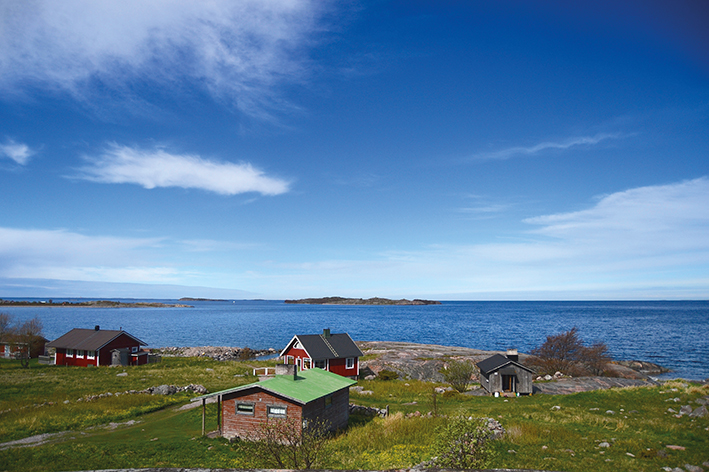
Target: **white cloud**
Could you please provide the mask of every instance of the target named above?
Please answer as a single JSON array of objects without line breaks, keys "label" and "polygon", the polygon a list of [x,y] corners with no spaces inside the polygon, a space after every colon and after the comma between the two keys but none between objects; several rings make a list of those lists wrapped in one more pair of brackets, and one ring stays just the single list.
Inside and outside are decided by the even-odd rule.
[{"label": "white cloud", "polygon": [[284,180],[266,176],[263,172],[246,163],[237,164],[207,160],[198,156],[171,154],[161,149],[144,150],[123,146],[113,145],[104,153],[96,159],[87,158],[91,164],[80,169],[82,173],[80,177],[91,181],[107,183],[128,183],[137,184],[149,189],[157,187],[176,187],[201,189],[225,195],[232,195],[249,192],[256,192],[266,195],[277,195],[289,191],[289,183]]},{"label": "white cloud", "polygon": [[204,1],[182,0],[102,0],[23,0],[0,2],[0,87],[8,94],[39,87],[65,92],[88,103],[94,94],[105,88],[127,95],[140,84],[151,83],[182,90],[196,86],[252,115],[267,115],[269,107],[279,105],[277,90],[280,83],[298,81],[307,75],[308,68],[305,50],[324,26],[319,24],[327,3],[307,0],[218,0]]},{"label": "white cloud", "polygon": [[14,160],[17,164],[24,165],[28,162],[30,157],[36,153],[25,144],[17,143],[14,140],[8,139],[5,144],[0,144],[0,157],[4,156],[5,157]]},{"label": "white cloud", "polygon": [[604,196],[589,208],[581,211],[530,218],[524,221],[540,228],[517,235],[516,242],[492,242],[464,245],[437,245],[419,250],[386,252],[363,260],[332,260],[281,266],[288,276],[279,278],[279,288],[296,287],[302,292],[340,293],[344,286],[351,295],[364,296],[392,294],[421,296],[425,294],[464,294],[468,298],[476,298],[475,294],[484,293],[487,298],[495,298],[495,292],[507,299],[523,292],[528,299],[536,292],[563,299],[565,294],[574,298],[674,297],[709,297],[707,274],[709,270],[709,178],[700,178],[672,184],[636,188]]},{"label": "white cloud", "polygon": [[552,237],[560,241],[606,252],[632,254],[644,253],[654,254],[697,249],[705,250],[709,248],[709,178],[700,178],[673,184],[636,188],[602,197],[594,207],[582,211],[529,218],[525,222],[543,226],[534,233]]},{"label": "white cloud", "polygon": [[601,133],[594,136],[588,136],[572,137],[558,142],[550,141],[543,142],[529,147],[518,146],[492,152],[476,154],[473,159],[483,159],[502,160],[521,155],[533,155],[546,150],[565,150],[573,147],[587,145],[595,145],[604,140],[621,138],[623,135],[616,133],[612,134],[606,133]]},{"label": "white cloud", "polygon": [[146,263],[153,257],[149,255],[164,243],[164,239],[154,238],[134,238],[96,237],[63,230],[31,230],[0,227],[0,277],[39,278],[70,280],[83,280],[129,282],[148,280],[165,280],[174,271],[169,268],[152,266]]}]

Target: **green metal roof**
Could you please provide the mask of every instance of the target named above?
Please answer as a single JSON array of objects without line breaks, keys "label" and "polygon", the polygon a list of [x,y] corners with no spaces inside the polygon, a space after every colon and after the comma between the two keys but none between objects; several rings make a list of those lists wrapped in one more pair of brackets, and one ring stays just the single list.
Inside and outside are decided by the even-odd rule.
[{"label": "green metal roof", "polygon": [[224,395],[252,388],[257,388],[286,397],[302,404],[306,404],[312,401],[353,385],[357,383],[357,381],[317,368],[299,371],[295,381],[292,375],[278,375],[262,381],[208,394],[191,399],[195,401],[219,395]]}]

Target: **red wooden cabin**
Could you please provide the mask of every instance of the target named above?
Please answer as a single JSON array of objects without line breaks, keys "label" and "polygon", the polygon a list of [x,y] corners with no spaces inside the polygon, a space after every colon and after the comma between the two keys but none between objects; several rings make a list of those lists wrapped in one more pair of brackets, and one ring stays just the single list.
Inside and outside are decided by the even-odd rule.
[{"label": "red wooden cabin", "polygon": [[324,329],[322,334],[316,335],[295,335],[279,355],[284,358],[284,364],[296,364],[299,369],[304,371],[313,368],[318,368],[347,377],[354,378],[359,377],[359,359],[363,354],[352,339],[347,333],[331,334],[329,329]]},{"label": "red wooden cabin", "polygon": [[102,330],[97,326],[93,329],[85,329],[75,328],[57,339],[46,344],[46,348],[54,348],[56,352],[53,363],[57,365],[78,366],[134,365],[148,364],[148,353],[140,348],[147,343],[122,330]]}]

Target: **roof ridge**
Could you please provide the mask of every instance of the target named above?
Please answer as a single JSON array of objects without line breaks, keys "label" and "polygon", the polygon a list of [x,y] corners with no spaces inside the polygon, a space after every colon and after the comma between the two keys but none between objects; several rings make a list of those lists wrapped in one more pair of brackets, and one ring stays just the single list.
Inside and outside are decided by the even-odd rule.
[{"label": "roof ridge", "polygon": [[337,352],[327,340],[324,335],[320,334],[321,339],[322,339],[325,344],[334,355],[335,357],[339,357],[339,355]]}]

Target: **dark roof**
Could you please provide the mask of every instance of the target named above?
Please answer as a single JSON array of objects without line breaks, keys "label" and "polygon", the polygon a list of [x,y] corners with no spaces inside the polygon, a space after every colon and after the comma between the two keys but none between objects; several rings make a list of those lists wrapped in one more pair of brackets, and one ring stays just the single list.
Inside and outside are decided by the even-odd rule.
[{"label": "dark roof", "polygon": [[486,374],[490,372],[496,371],[508,365],[513,365],[521,368],[530,372],[532,372],[532,370],[500,354],[496,354],[476,364],[482,373]]},{"label": "dark roof", "polygon": [[282,356],[297,340],[313,361],[317,360],[337,358],[359,357],[364,355],[347,333],[340,333],[327,336],[325,334],[315,335],[296,335],[281,353]]},{"label": "dark roof", "polygon": [[75,328],[58,338],[48,343],[46,347],[64,348],[94,351],[99,349],[109,343],[122,334],[124,334],[136,341],[141,345],[146,345],[148,344],[124,331],[120,330],[107,330],[85,329]]}]

